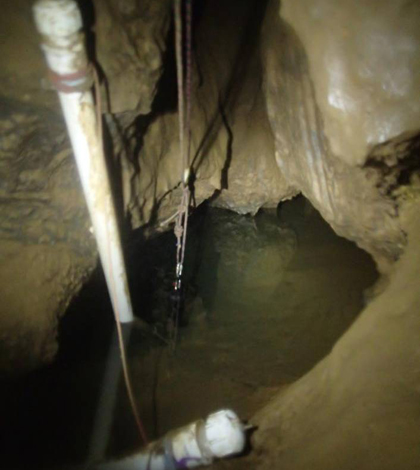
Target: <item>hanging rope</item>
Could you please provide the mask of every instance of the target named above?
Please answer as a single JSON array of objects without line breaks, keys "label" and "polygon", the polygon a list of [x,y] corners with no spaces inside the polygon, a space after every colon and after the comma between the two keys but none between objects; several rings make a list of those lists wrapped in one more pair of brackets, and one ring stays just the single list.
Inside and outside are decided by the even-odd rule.
[{"label": "hanging rope", "polygon": [[182,0],[174,0],[175,33],[175,44],[176,60],[177,78],[178,100],[179,143],[181,160],[182,164],[181,175],[183,186],[185,185],[184,177],[183,174],[187,164],[184,145],[185,129],[185,117],[184,113],[185,107],[184,96],[184,81],[183,58],[183,54],[182,45],[183,41],[182,14]]},{"label": "hanging rope", "polygon": [[[183,296],[182,285],[182,278],[185,255],[190,200],[189,177],[190,173],[189,166],[189,157],[191,142],[191,105],[192,67],[191,60],[192,38],[192,0],[186,0],[186,90],[184,90],[183,39],[182,16],[182,0],[174,0],[175,30],[175,45],[177,69],[178,103],[179,135],[180,159],[182,163],[181,174],[182,195],[176,218],[174,231],[176,238],[176,267],[173,298],[173,308],[171,319],[170,343],[174,351],[176,346],[178,331],[178,325]],[[187,140],[187,146],[185,146],[185,136]]]},{"label": "hanging rope", "polygon": [[[187,147],[186,160],[184,163],[184,171],[189,168],[191,144],[191,107],[192,101],[191,97],[192,87],[192,0],[186,0],[186,118],[185,127],[187,135]],[[187,181],[189,176],[189,169],[188,171]],[[184,177],[185,179],[185,172]]]}]

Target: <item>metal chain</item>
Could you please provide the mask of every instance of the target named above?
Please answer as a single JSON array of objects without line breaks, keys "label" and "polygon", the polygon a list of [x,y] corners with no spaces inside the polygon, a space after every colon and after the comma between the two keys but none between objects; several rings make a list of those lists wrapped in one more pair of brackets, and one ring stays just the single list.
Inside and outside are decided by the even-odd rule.
[{"label": "metal chain", "polygon": [[[174,230],[176,238],[176,262],[175,277],[173,299],[173,307],[171,319],[170,343],[174,351],[177,341],[179,317],[182,306],[182,279],[185,255],[190,200],[189,177],[189,157],[191,141],[191,81],[192,71],[191,56],[192,40],[191,36],[192,20],[192,0],[187,0],[186,7],[186,89],[184,92],[183,60],[182,37],[182,0],[174,0],[175,9],[175,31],[177,74],[178,96],[179,132],[180,152],[182,164],[181,182],[182,186],[182,193],[181,200],[177,214]],[[184,139],[186,133],[188,145],[186,150],[185,148]],[[186,118],[184,113],[186,108]],[[186,100],[186,107],[185,104],[184,96]]]}]

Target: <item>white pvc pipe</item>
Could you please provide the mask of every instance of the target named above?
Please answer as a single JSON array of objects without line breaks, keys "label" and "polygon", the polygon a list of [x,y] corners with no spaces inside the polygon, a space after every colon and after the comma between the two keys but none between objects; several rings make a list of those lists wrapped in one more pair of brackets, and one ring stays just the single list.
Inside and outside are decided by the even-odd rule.
[{"label": "white pvc pipe", "polygon": [[212,464],[216,459],[237,455],[243,451],[246,443],[245,427],[236,414],[231,410],[225,409],[211,414],[204,420],[199,420],[181,428],[170,432],[161,440],[150,444],[135,455],[124,458],[118,461],[104,463],[98,466],[98,470],[171,470],[193,468]]},{"label": "white pvc pipe", "polygon": [[[100,392],[98,404],[93,423],[92,432],[89,443],[88,458],[88,463],[104,460],[111,433],[118,395],[122,365],[120,354],[120,345],[116,329],[114,329],[110,344]],[[125,344],[129,344],[133,323],[129,323],[122,326],[123,339]]]},{"label": "white pvc pipe", "polygon": [[101,138],[98,134],[98,127],[88,71],[89,65],[85,48],[81,15],[75,0],[40,0],[33,6],[36,25],[43,38],[42,46],[49,68],[53,72],[57,86],[60,101],[74,153],[85,197],[89,211],[107,284],[114,310],[121,322],[132,322],[133,315],[117,221],[106,164],[104,157]]}]

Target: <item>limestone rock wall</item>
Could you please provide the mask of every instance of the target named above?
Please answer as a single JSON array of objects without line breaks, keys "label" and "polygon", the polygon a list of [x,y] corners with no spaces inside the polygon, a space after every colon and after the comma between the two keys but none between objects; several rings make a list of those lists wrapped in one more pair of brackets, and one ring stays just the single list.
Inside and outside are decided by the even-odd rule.
[{"label": "limestone rock wall", "polygon": [[2,137],[0,143],[0,310],[0,370],[11,372],[24,368],[32,368],[52,359],[57,349],[56,337],[57,321],[71,299],[80,288],[83,281],[96,264],[95,243],[89,229],[90,224],[72,154],[69,147],[64,124],[55,112],[41,107],[4,99],[0,102],[0,126]]},{"label": "limestone rock wall", "polygon": [[[398,217],[398,201],[393,191],[399,183],[408,184],[407,167],[412,174],[419,169],[418,154],[418,132],[420,128],[420,110],[417,104],[418,96],[413,94],[419,77],[416,66],[420,44],[417,30],[407,26],[414,24],[407,16],[407,8],[414,14],[419,11],[412,6],[394,12],[401,15],[395,19],[388,8],[378,10],[376,16],[365,10],[366,2],[362,5],[345,2],[314,0],[298,7],[292,2],[272,2],[266,20],[262,50],[264,58],[265,94],[270,123],[275,136],[276,160],[286,180],[305,195],[339,234],[357,242],[360,246],[370,252],[383,270],[401,254],[405,241]],[[404,63],[404,72],[396,67],[395,78],[392,72],[382,73],[388,59],[368,48],[362,55],[358,54],[364,43],[372,45],[376,38],[389,51],[392,38],[399,32],[405,39],[408,49],[402,54],[399,41],[392,56]],[[382,34],[379,38],[365,26],[358,30],[366,15],[381,26]],[[406,148],[397,159],[383,157],[384,146],[389,156],[398,153],[398,148]],[[406,87],[397,92],[401,73],[407,77]],[[365,79],[353,80],[352,72],[362,74],[363,70],[366,75]],[[312,21],[318,25],[313,37],[307,32],[314,28]],[[336,65],[341,70],[342,80],[337,79]],[[394,182],[387,181],[388,174],[393,174]],[[337,104],[339,99],[346,102],[340,108]],[[390,22],[389,36],[385,33]],[[284,15],[293,25],[283,20]],[[357,35],[350,34],[352,27]],[[306,29],[301,25],[311,24]]]},{"label": "limestone rock wall", "polygon": [[[194,38],[191,136],[192,140],[190,158],[194,175],[194,194],[196,205],[213,196],[214,204],[240,212],[254,214],[262,207],[276,207],[279,201],[292,197],[298,192],[286,181],[276,163],[274,152],[274,140],[267,117],[262,91],[262,74],[259,45],[261,24],[265,13],[265,2],[243,1],[236,0],[228,2],[207,2],[198,14]],[[129,166],[125,183],[130,185],[125,191],[134,227],[165,219],[173,214],[181,197],[178,188],[182,167],[178,144],[178,127],[176,103],[168,99],[162,112],[141,126],[145,134],[135,162]],[[175,86],[175,69],[171,68],[168,79],[171,86]],[[170,85],[166,82],[159,85],[164,89]]]},{"label": "limestone rock wall", "polygon": [[[405,237],[398,218],[398,187],[410,184],[410,177],[420,169],[417,156],[420,124],[417,90],[418,79],[417,63],[420,44],[414,18],[419,11],[412,3],[401,1],[374,14],[375,0],[356,7],[344,0],[339,5],[331,1],[314,0],[303,7],[292,2],[272,0],[266,9],[266,2],[208,2],[202,10],[195,37],[192,139],[191,158],[194,162],[196,203],[213,195],[213,204],[243,213],[254,213],[262,206],[273,206],[301,191],[339,234],[352,240],[373,255],[382,271],[386,271],[403,251]],[[125,181],[125,195],[134,225],[138,226],[168,217],[175,211],[179,193],[176,189],[181,171],[177,143],[176,104],[145,124],[145,136]],[[308,33],[317,24],[313,42]],[[260,28],[263,21],[264,25],[260,44]],[[394,50],[390,45],[399,36]],[[351,28],[359,32],[352,36]]]},{"label": "limestone rock wall", "polygon": [[420,16],[420,2],[408,0],[395,0],[391,1],[371,0],[356,3],[351,0],[305,0],[301,1],[283,0],[280,7],[280,15],[296,32],[307,54],[309,71],[317,104],[322,115],[325,135],[329,142],[333,154],[342,161],[354,166],[363,164],[373,147],[405,132],[419,130],[420,121],[420,56],[419,52],[420,36],[419,20]]},{"label": "limestone rock wall", "polygon": [[106,81],[107,90],[108,111],[114,113],[121,113],[131,111],[136,114],[148,114],[151,110],[151,106],[156,91],[156,87],[162,71],[162,64],[167,32],[169,27],[171,0],[126,0],[122,1],[112,0],[95,0],[92,22],[94,22],[96,58]]},{"label": "limestone rock wall", "polygon": [[373,255],[381,268],[389,272],[389,285],[366,306],[355,322],[336,344],[328,356],[305,376],[279,393],[253,420],[259,426],[254,437],[254,456],[250,468],[323,469],[376,469],[417,468],[420,456],[418,428],[419,354],[417,339],[420,329],[418,310],[420,305],[419,288],[419,205],[420,117],[418,103],[420,10],[418,2],[403,1],[387,2],[368,1],[360,2],[313,0],[298,2],[272,2],[265,29],[265,88],[268,113],[276,141],[276,159],[286,179],[307,196],[338,233],[355,241]]},{"label": "limestone rock wall", "polygon": [[254,447],[256,459],[249,468],[263,469],[284,468],[291,470],[301,470],[309,468],[316,470],[354,469],[367,470],[376,469],[417,468],[420,456],[418,421],[420,413],[418,396],[420,388],[420,378],[418,336],[420,332],[420,236],[419,191],[415,199],[403,206],[401,223],[408,236],[408,244],[405,252],[393,268],[388,288],[367,306],[356,321],[337,343],[329,355],[305,376],[276,396],[253,420],[259,427],[254,437]]}]

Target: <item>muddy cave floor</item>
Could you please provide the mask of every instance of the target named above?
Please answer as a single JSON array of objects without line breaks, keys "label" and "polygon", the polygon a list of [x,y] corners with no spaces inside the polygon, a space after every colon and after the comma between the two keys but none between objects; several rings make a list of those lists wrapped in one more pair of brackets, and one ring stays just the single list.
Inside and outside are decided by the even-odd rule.
[{"label": "muddy cave floor", "polygon": [[[192,219],[185,275],[191,293],[187,295],[185,327],[180,328],[176,354],[172,355],[160,340],[134,328],[130,336],[129,355],[133,384],[141,415],[150,438],[154,439],[168,431],[221,408],[230,407],[247,420],[280,388],[296,380],[323,358],[363,308],[365,292],[377,279],[377,273],[370,257],[347,240],[338,237],[303,197],[282,205],[278,211],[263,211],[253,218],[214,208],[204,209]],[[99,394],[103,391],[103,378],[113,321],[102,275],[98,270],[62,320],[60,330],[60,351],[55,364],[27,376],[3,384],[3,468],[70,468],[86,461]],[[130,248],[133,301],[137,312],[142,304],[146,320],[164,324],[168,308],[168,275],[173,259],[173,234],[167,233],[147,242],[134,242]],[[138,448],[139,439],[123,386],[120,384],[107,456],[116,456]]]}]

